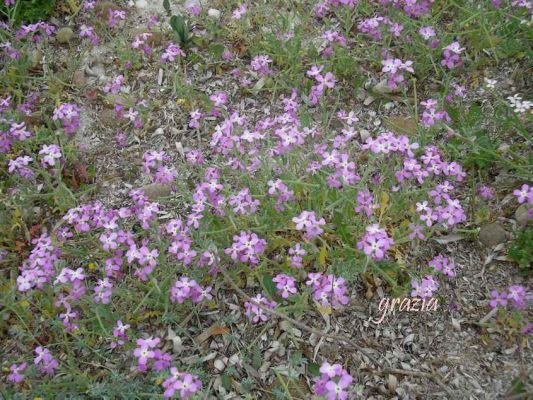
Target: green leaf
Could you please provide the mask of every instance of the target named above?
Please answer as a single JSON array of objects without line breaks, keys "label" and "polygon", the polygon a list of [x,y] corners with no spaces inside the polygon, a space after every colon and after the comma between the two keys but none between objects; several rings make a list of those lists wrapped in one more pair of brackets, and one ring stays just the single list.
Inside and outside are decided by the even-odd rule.
[{"label": "green leaf", "polygon": [[259,370],[262,364],[262,358],[261,349],[258,347],[260,346],[254,346],[254,350],[252,358],[252,365],[255,370]]},{"label": "green leaf", "polygon": [[309,362],[308,367],[308,372],[313,376],[319,376],[320,374],[320,365],[316,363],[312,362]]},{"label": "green leaf", "polygon": [[227,391],[231,391],[232,389],[232,381],[231,377],[227,374],[223,374],[222,376],[221,374],[221,381],[222,385]]},{"label": "green leaf", "polygon": [[179,43],[182,44],[186,44],[189,40],[189,31],[187,23],[184,17],[180,15],[173,15],[170,20],[170,24],[175,33]]},{"label": "green leaf", "polygon": [[272,277],[267,274],[264,274],[262,280],[263,285],[267,294],[270,299],[273,299],[277,297],[277,294],[276,287],[272,279]]},{"label": "green leaf", "polygon": [[169,0],[163,0],[163,6],[168,16],[172,15],[171,14],[171,8]]},{"label": "green leaf", "polygon": [[225,47],[224,46],[220,44],[214,43],[209,46],[209,51],[212,56],[216,59],[220,58],[222,55],[225,49]]}]

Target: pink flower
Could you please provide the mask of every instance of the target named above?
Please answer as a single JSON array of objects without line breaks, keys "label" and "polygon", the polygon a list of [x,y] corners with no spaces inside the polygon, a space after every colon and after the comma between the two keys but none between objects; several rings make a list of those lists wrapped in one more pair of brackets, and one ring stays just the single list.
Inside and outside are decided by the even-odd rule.
[{"label": "pink flower", "polygon": [[508,302],[507,298],[507,294],[508,293],[504,292],[499,293],[498,291],[494,290],[490,292],[491,298],[491,299],[489,303],[492,308],[496,308],[499,304],[500,305],[504,307],[506,306]]},{"label": "pink flower", "polygon": [[519,189],[513,190],[513,194],[517,199],[520,204],[522,204],[526,202],[529,204],[533,204],[533,185],[531,188],[529,185],[525,184]]}]

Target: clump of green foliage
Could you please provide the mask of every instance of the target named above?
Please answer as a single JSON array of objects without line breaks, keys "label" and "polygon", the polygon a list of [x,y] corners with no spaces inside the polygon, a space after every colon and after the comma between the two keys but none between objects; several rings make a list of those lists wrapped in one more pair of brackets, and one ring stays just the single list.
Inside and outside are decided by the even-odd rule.
[{"label": "clump of green foliage", "polygon": [[509,255],[511,259],[518,263],[521,268],[531,269],[533,265],[533,229],[530,228],[526,230],[519,233],[509,251]]},{"label": "clump of green foliage", "polygon": [[23,23],[34,23],[39,21],[48,19],[51,16],[56,4],[56,0],[18,0],[13,8],[10,11],[3,3],[0,7],[1,13],[3,16],[7,16],[14,21],[14,25],[18,26]]}]

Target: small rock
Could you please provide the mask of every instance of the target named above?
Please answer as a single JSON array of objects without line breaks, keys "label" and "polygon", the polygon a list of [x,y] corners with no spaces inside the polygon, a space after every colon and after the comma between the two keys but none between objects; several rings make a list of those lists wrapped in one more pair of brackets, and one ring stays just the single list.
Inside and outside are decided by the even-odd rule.
[{"label": "small rock", "polygon": [[72,77],[72,84],[78,87],[81,87],[85,86],[86,82],[85,72],[83,69],[79,69],[74,72],[74,73]]},{"label": "small rock", "polygon": [[63,27],[58,30],[56,34],[56,38],[59,43],[65,44],[69,42],[72,38],[74,34],[73,30],[71,28],[67,27]]},{"label": "small rock", "polygon": [[165,197],[172,195],[172,187],[167,184],[154,183],[147,185],[143,186],[141,189],[148,198],[152,201]]},{"label": "small rock", "polygon": [[220,19],[221,13],[219,10],[211,8],[211,9],[208,10],[208,16],[213,19],[217,19],[216,20]]},{"label": "small rock", "polygon": [[225,370],[226,364],[220,359],[218,359],[214,361],[214,367],[216,371],[220,373],[221,372]]},{"label": "small rock", "polygon": [[533,218],[532,218],[529,210],[533,207],[527,204],[522,204],[524,205],[519,206],[515,212],[515,218],[517,222],[517,224],[521,227],[525,227],[529,225],[533,224]]},{"label": "small rock", "polygon": [[481,243],[487,247],[492,248],[501,243],[504,243],[507,239],[507,233],[503,227],[498,223],[493,223],[482,226],[478,234],[478,238]]},{"label": "small rock", "polygon": [[395,106],[394,102],[387,102],[384,106],[385,110],[389,111],[393,109]]},{"label": "small rock", "polygon": [[364,129],[361,129],[359,132],[361,139],[364,143],[371,135],[371,134],[368,130]]},{"label": "small rock", "polygon": [[369,96],[366,97],[363,103],[365,106],[369,106],[371,104],[375,101],[375,98],[374,97],[369,95]]}]

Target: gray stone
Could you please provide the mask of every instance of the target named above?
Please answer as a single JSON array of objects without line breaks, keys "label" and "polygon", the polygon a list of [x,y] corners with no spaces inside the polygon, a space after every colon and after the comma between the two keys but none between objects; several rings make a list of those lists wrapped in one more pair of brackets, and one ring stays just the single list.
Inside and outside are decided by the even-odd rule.
[{"label": "gray stone", "polygon": [[481,243],[486,246],[492,248],[501,243],[504,243],[507,239],[507,233],[503,227],[498,223],[485,224],[487,225],[482,226],[479,232],[478,237]]},{"label": "gray stone", "polygon": [[172,188],[169,184],[165,184],[151,183],[140,188],[148,198],[152,201],[157,200],[161,198],[170,196],[172,193]]},{"label": "gray stone", "polygon": [[520,227],[525,227],[533,224],[533,218],[530,216],[529,211],[533,206],[526,204],[521,204],[523,205],[519,206],[515,212],[515,219]]},{"label": "gray stone", "polygon": [[85,72],[83,69],[79,69],[74,72],[74,73],[72,77],[72,84],[78,87],[84,87],[86,83],[86,79]]}]

